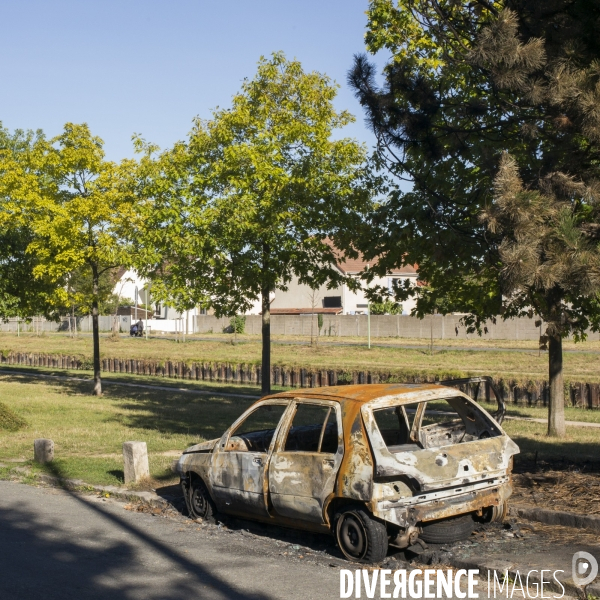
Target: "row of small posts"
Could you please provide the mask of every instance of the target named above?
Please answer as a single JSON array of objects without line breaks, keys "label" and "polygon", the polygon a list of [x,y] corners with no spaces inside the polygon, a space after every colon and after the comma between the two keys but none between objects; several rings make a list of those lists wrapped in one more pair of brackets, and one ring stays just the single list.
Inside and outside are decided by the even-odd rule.
[{"label": "row of small posts", "polygon": [[[246,385],[260,385],[262,381],[261,366],[255,364],[167,361],[153,361],[137,359],[103,358],[101,362],[102,371],[109,373],[120,373]],[[400,383],[427,383],[436,381],[435,376],[354,370],[314,369],[274,365],[270,370],[271,385],[296,388],[323,387],[350,384]],[[512,380],[496,379],[495,384],[505,403],[529,406],[547,405],[549,398],[549,387],[547,381],[535,381],[524,385]],[[91,369],[90,359],[83,360],[79,357],[31,353],[1,353],[0,364],[18,365],[64,369]],[[570,382],[565,390],[567,405],[585,408],[600,408],[600,383]],[[479,387],[478,400],[486,400],[491,398],[486,384]],[[464,388],[467,393],[476,391]]]}]

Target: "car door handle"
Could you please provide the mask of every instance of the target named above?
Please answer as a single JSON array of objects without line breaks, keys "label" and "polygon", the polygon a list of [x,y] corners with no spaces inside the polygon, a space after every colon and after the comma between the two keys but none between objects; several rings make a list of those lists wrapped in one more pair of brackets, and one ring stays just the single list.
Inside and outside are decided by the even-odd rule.
[{"label": "car door handle", "polygon": [[258,466],[262,465],[262,458],[258,457],[254,457],[252,462],[254,463],[252,464],[260,465]]},{"label": "car door handle", "polygon": [[324,458],[322,462],[323,465],[333,467],[334,465],[334,459],[330,459]]}]

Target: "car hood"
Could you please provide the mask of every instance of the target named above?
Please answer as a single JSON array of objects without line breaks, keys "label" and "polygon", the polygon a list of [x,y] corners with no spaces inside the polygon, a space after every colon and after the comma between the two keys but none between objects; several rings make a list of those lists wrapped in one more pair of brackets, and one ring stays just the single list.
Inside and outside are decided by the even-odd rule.
[{"label": "car hood", "polygon": [[199,443],[188,448],[182,453],[184,454],[203,452],[209,452],[213,449],[220,439],[219,437],[215,439]]}]

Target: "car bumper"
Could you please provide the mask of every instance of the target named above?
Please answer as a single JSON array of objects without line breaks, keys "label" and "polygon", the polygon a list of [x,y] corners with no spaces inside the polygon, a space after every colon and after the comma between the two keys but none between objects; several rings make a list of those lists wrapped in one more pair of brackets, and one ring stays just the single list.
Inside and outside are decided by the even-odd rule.
[{"label": "car bumper", "polygon": [[441,519],[477,511],[487,507],[498,506],[507,501],[513,491],[508,475],[496,479],[491,482],[483,482],[424,494],[396,500],[386,500],[375,502],[372,511],[375,517],[403,528],[416,525],[417,523]]}]

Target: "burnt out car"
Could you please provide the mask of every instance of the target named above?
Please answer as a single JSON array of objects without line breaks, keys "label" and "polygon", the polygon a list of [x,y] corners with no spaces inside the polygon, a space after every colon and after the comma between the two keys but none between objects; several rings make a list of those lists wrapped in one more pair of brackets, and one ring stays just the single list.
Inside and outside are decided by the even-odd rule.
[{"label": "burnt out car", "polygon": [[502,429],[503,403],[494,418],[467,395],[455,388],[438,384],[374,384],[304,389],[275,394],[255,402],[220,438],[188,447],[176,464],[191,517],[209,519],[218,512],[304,530],[333,532],[342,553],[351,561],[376,562],[384,558],[390,545],[399,548],[416,548],[421,541],[444,543],[464,538],[471,533],[475,520],[503,520],[511,490],[512,457],[520,450]]}]

